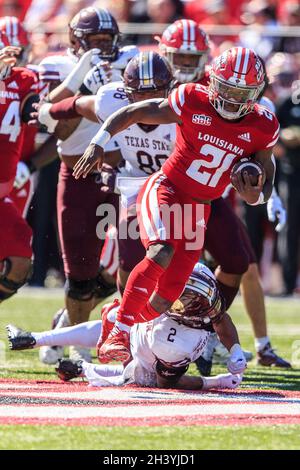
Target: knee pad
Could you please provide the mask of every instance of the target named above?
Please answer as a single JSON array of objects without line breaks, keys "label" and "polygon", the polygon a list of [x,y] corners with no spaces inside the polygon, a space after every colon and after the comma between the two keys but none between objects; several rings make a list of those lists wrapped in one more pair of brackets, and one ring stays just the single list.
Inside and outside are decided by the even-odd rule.
[{"label": "knee pad", "polygon": [[24,280],[20,281],[21,282],[16,282],[8,278],[8,276],[11,271],[12,267],[12,261],[8,258],[4,258],[6,259],[2,260],[3,266],[0,272],[0,285],[11,292],[5,292],[0,289],[0,302],[6,300],[12,296],[17,293],[18,289],[22,287],[30,278],[32,274],[32,263],[29,270]]},{"label": "knee pad", "polygon": [[75,280],[71,278],[67,278],[65,285],[65,291],[67,296],[75,300],[85,301],[89,301],[94,297],[96,284],[96,278],[85,280]]}]

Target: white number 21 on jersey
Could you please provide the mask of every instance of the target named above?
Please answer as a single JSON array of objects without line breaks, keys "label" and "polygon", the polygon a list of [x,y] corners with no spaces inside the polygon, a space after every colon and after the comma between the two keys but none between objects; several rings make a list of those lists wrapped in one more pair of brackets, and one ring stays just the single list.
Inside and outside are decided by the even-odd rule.
[{"label": "white number 21 on jersey", "polygon": [[[200,153],[205,156],[210,156],[212,157],[211,161],[199,160],[194,160],[191,164],[186,173],[189,176],[203,185],[207,185],[211,187],[216,187],[222,175],[230,166],[232,162],[236,155],[231,153],[226,154],[226,151],[218,148],[210,144],[204,144],[200,150]],[[208,168],[214,170],[213,172],[209,172],[204,170],[198,171],[203,168]]]},{"label": "white number 21 on jersey", "polygon": [[9,135],[9,142],[16,142],[16,141],[21,130],[20,111],[20,101],[14,101],[10,103],[10,104],[2,120],[0,131],[1,134]]}]

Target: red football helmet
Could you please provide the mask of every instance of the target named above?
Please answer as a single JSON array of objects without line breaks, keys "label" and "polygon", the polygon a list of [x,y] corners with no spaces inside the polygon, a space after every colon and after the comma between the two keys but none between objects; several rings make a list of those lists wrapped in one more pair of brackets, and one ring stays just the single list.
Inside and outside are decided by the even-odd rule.
[{"label": "red football helmet", "polygon": [[253,110],[254,105],[260,96],[264,89],[266,84],[266,77],[262,61],[255,52],[251,49],[240,47],[235,47],[227,50],[213,61],[211,65],[209,92],[209,98],[211,103],[219,114],[225,119],[234,120],[240,118]]},{"label": "red football helmet", "polygon": [[152,51],[147,51],[138,54],[130,60],[125,69],[123,79],[126,93],[130,101],[133,102],[150,98],[155,98],[159,92],[160,97],[167,97],[168,94],[173,83],[173,78],[171,66],[164,57]]},{"label": "red football helmet", "polygon": [[184,290],[178,301],[174,303],[167,315],[181,323],[192,328],[198,328],[213,331],[212,323],[219,321],[225,312],[225,302],[219,291],[216,280],[210,270],[201,263],[197,263],[187,282]]},{"label": "red football helmet", "polygon": [[6,36],[8,40],[10,46],[16,46],[22,48],[22,52],[17,58],[17,63],[19,66],[23,66],[27,65],[29,52],[31,47],[28,33],[18,18],[13,16],[6,16],[0,18],[0,32]]},{"label": "red football helmet", "polygon": [[115,59],[118,52],[119,30],[116,20],[107,10],[93,7],[89,7],[79,11],[71,21],[69,25],[69,36],[73,54],[79,56],[91,49],[96,48],[100,49],[100,59],[111,61]]},{"label": "red football helmet", "polygon": [[172,66],[174,71],[174,76],[177,81],[181,83],[193,82],[198,80],[204,75],[205,67],[208,61],[209,47],[208,37],[204,31],[199,27],[197,23],[191,20],[182,19],[174,22],[164,32],[160,40],[160,49],[162,53],[166,55]]}]

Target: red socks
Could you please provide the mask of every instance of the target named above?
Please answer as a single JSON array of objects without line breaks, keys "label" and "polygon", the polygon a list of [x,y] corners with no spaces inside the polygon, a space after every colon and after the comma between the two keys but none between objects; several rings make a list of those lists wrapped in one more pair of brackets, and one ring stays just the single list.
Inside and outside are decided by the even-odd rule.
[{"label": "red socks", "polygon": [[[149,303],[147,303],[160,277],[165,271],[162,267],[152,260],[146,257],[135,267],[128,278],[120,308],[117,315],[117,321],[118,321],[130,327],[136,322],[141,312],[143,312],[141,319],[145,316],[151,316],[151,310],[158,315],[152,308]],[[141,321],[149,321],[145,319]]]}]

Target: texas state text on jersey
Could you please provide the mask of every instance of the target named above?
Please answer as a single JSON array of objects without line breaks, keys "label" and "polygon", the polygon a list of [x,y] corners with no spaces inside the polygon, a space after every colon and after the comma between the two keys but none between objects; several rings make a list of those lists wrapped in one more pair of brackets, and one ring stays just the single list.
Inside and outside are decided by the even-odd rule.
[{"label": "texas state text on jersey", "polygon": [[182,119],[182,124],[177,125],[177,136],[174,150],[172,154],[163,166],[162,170],[175,186],[194,197],[204,200],[212,200],[220,197],[230,182],[230,171],[235,162],[244,157],[249,157],[259,151],[270,148],[277,142],[279,134],[279,124],[275,116],[264,107],[257,104],[253,111],[238,121],[231,121],[223,119],[215,110],[209,102],[208,89],[198,84],[182,84],[169,95],[169,104],[174,111]]},{"label": "texas state text on jersey", "polygon": [[[176,126],[167,124],[152,126],[134,124],[125,130],[119,133],[109,142],[105,148],[106,151],[111,151],[119,149],[125,162],[125,168],[122,174],[129,177],[142,177],[150,175],[159,170],[168,157],[171,151],[171,146],[175,139],[176,131]],[[102,86],[98,91],[95,104],[95,111],[99,120],[103,122],[114,112],[129,104],[129,102],[122,82],[116,82]]]}]

